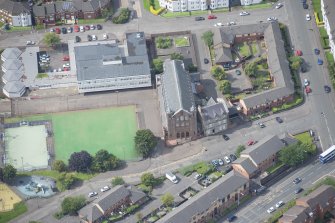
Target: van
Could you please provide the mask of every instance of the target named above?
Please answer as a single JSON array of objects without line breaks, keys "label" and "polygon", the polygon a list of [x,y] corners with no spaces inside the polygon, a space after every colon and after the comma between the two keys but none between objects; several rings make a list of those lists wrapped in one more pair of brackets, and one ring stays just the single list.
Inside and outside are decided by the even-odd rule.
[{"label": "van", "polygon": [[175,184],[177,184],[178,183],[178,179],[177,178],[173,173],[169,172],[167,173],[166,174],[166,178],[168,179]]}]

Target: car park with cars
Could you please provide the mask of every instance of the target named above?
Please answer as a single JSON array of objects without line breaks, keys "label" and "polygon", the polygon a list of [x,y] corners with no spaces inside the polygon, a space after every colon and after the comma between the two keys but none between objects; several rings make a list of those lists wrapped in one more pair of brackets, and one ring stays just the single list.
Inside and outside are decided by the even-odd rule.
[{"label": "car park with cars", "polygon": [[63,27],[61,29],[62,34],[67,34],[67,28]]},{"label": "car park with cars", "polygon": [[91,25],[90,26],[90,30],[95,30],[95,26],[93,24]]},{"label": "car park with cars", "polygon": [[55,32],[56,34],[60,34],[61,32],[60,28],[55,28]]},{"label": "car park with cars", "polygon": [[248,146],[254,145],[255,143],[255,141],[253,140],[249,140],[247,143]]},{"label": "car park with cars", "polygon": [[217,23],[213,25],[216,27],[220,27],[224,25],[221,23]]},{"label": "car park with cars", "polygon": [[75,42],[80,42],[81,40],[82,39],[78,36],[75,36]]},{"label": "car park with cars", "polygon": [[84,32],[85,30],[84,26],[80,26],[80,32]]},{"label": "car park with cars", "polygon": [[224,165],[224,161],[222,159],[218,159],[218,162],[220,166],[223,166]]},{"label": "car park with cars", "polygon": [[79,26],[74,26],[74,32],[79,32],[80,31]]},{"label": "car park with cars", "polygon": [[237,158],[235,154],[230,154],[229,157],[232,162],[236,160]]},{"label": "car park with cars", "polygon": [[68,27],[67,30],[68,33],[72,33],[73,29],[72,27]]},{"label": "car park with cars", "polygon": [[102,25],[98,24],[97,24],[96,28],[97,26],[97,30],[102,30]]},{"label": "car park with cars", "polygon": [[103,39],[106,40],[108,39],[108,36],[105,32],[103,35]]},{"label": "car park with cars", "polygon": [[195,181],[196,180],[198,180],[202,178],[202,174],[195,173],[197,174],[194,176]]},{"label": "car park with cars", "polygon": [[62,57],[64,58],[61,60],[65,61],[69,61],[69,57],[70,56],[66,55]]},{"label": "car park with cars", "polygon": [[91,35],[87,35],[87,39],[88,41],[92,41],[92,36]]},{"label": "car park with cars", "polygon": [[90,26],[89,25],[85,25],[87,26],[84,26],[85,31],[89,31],[90,30]]},{"label": "car park with cars", "polygon": [[30,41],[26,41],[26,45],[35,45],[35,42],[33,41],[28,40]]},{"label": "car park with cars", "polygon": [[279,20],[275,17],[271,17],[267,18],[267,21],[272,22],[272,21],[276,21]]},{"label": "car park with cars", "polygon": [[92,35],[92,40],[95,41],[97,40],[97,36],[96,35]]},{"label": "car park with cars", "polygon": [[232,21],[231,21],[227,23],[227,26],[236,25],[236,22]]},{"label": "car park with cars", "polygon": [[55,29],[51,28],[49,31],[50,33],[55,32]]}]

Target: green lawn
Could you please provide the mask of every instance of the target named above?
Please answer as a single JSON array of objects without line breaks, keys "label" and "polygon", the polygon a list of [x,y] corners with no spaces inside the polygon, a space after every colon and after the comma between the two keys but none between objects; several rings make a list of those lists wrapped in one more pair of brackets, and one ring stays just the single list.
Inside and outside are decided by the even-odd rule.
[{"label": "green lawn", "polygon": [[105,149],[121,159],[132,159],[138,157],[138,155],[134,147],[134,141],[133,139],[136,133],[137,125],[134,106],[91,110],[40,115],[19,118],[7,119],[4,122],[17,122],[21,120],[33,121],[34,120],[52,120],[54,135],[56,159],[62,160],[66,162],[71,154],[82,150],[86,150],[93,155],[100,149]]},{"label": "green lawn", "polygon": [[314,11],[318,13],[319,20],[322,21],[323,21],[321,9],[321,0],[312,0],[312,3]]},{"label": "green lawn", "polygon": [[17,203],[19,204],[14,205],[14,209],[12,211],[4,212],[0,212],[0,223],[4,223],[8,222],[13,219],[26,212],[27,211],[27,207],[24,202]]},{"label": "green lawn", "polygon": [[271,8],[272,6],[272,4],[267,2],[263,2],[263,3],[251,5],[241,7],[244,9],[249,9],[247,10],[252,9],[258,9]]},{"label": "green lawn", "polygon": [[323,38],[329,38],[326,30],[324,27],[319,27],[320,36]]},{"label": "green lawn", "polygon": [[174,38],[174,40],[176,47],[181,47],[190,46],[189,38],[185,36],[186,37],[182,36],[184,37],[178,37]]},{"label": "green lawn", "polygon": [[202,15],[206,15],[209,13],[206,11],[199,10],[197,11],[179,12],[175,12],[167,11],[166,12],[161,14],[162,17],[167,18],[184,17],[193,16]]},{"label": "green lawn", "polygon": [[[22,175],[30,175],[28,176],[36,175],[49,177],[54,179],[57,180],[57,178],[63,173],[57,172],[59,171],[49,170],[34,170],[36,171],[24,172],[20,172],[17,174]],[[84,180],[88,180],[97,175],[95,174],[91,174],[81,173],[73,172],[77,178],[84,181]]]},{"label": "green lawn", "polygon": [[243,56],[247,57],[247,56],[251,55],[249,48],[249,47],[246,42],[241,43],[237,44],[237,48],[240,54],[240,56],[244,57]]},{"label": "green lawn", "polygon": [[96,19],[78,19],[78,23],[79,25],[88,24],[95,24],[104,23],[105,21],[105,19],[103,18],[100,18]]},{"label": "green lawn", "polygon": [[254,55],[258,53],[258,49],[257,44],[256,42],[252,42],[251,44],[251,48],[252,50],[251,54]]},{"label": "green lawn", "polygon": [[328,64],[330,64],[331,65],[335,63],[334,58],[331,52],[330,51],[326,51],[325,54]]},{"label": "green lawn", "polygon": [[301,133],[297,135],[294,136],[295,138],[304,143],[312,144],[313,142],[313,140],[309,133],[310,132],[304,132],[302,133]]},{"label": "green lawn", "polygon": [[150,11],[150,10],[149,7],[150,9],[150,4],[149,0],[143,0],[143,4],[145,9],[148,11]]}]

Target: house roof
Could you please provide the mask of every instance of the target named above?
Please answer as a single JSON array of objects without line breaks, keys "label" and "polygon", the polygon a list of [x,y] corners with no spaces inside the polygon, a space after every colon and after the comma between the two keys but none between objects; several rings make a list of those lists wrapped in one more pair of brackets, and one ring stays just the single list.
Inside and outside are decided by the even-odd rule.
[{"label": "house roof", "polygon": [[130,199],[133,204],[137,203],[139,201],[145,197],[146,197],[146,194],[143,192],[138,190],[134,187],[132,187],[130,188],[131,194]]},{"label": "house roof", "polygon": [[80,0],[73,0],[74,7],[78,9],[78,10],[82,10],[84,12],[91,12],[95,11],[100,8],[100,5],[103,9],[108,3],[108,0],[90,0],[86,1]]},{"label": "house roof", "polygon": [[92,222],[96,221],[98,219],[103,216],[103,214],[99,208],[95,205],[87,205],[79,211],[79,216],[83,219],[88,220],[86,221]]},{"label": "house roof", "polygon": [[267,159],[272,155],[280,151],[285,145],[278,137],[277,135],[270,135],[263,137],[263,139],[262,140],[246,149],[246,150],[242,151],[241,156],[247,156],[257,165],[261,163],[263,161]]},{"label": "house roof", "polygon": [[19,58],[19,57],[22,53],[22,51],[17,48],[7,48],[2,52],[1,56],[7,60],[8,59],[15,59]]},{"label": "house roof", "polygon": [[23,2],[20,2],[8,0],[0,0],[0,9],[7,11],[7,12],[13,16],[15,16],[19,15],[23,13],[27,13],[30,14],[29,9],[27,3]]},{"label": "house roof", "polygon": [[164,217],[157,221],[157,223],[169,223],[190,222],[193,216],[201,213],[207,210],[211,206],[214,201],[219,200],[225,198],[230,194],[234,192],[239,188],[243,187],[244,184],[248,183],[248,179],[247,179],[235,171],[231,171],[231,172],[227,174],[215,182],[206,189],[201,191],[193,197],[175,209],[170,212]]},{"label": "house roof", "polygon": [[4,87],[3,88],[4,90],[14,97],[19,97],[21,96],[20,93],[25,87],[25,85],[20,81],[13,81],[6,83]]},{"label": "house roof", "polygon": [[130,38],[126,45],[119,45],[116,43],[107,43],[104,41],[98,41],[90,45],[80,45],[74,47],[75,56],[77,71],[77,78],[79,81],[123,77],[130,77],[143,75],[148,76],[150,75],[150,68],[148,56],[146,48],[146,44],[143,32],[128,33],[126,37]]},{"label": "house roof", "polygon": [[224,103],[219,103],[215,102],[213,98],[209,98],[211,99],[207,102],[207,105],[201,108],[202,118],[206,121],[213,119],[215,119],[224,115],[227,115],[229,111],[227,105]]},{"label": "house roof", "polygon": [[321,207],[325,207],[327,202],[330,201],[328,200],[335,197],[335,189],[331,186],[327,185],[323,185],[321,186],[308,195],[304,197],[299,198],[298,200],[301,202],[305,203],[313,210],[315,209],[317,205],[320,205]]},{"label": "house roof", "polygon": [[192,91],[191,82],[189,74],[184,67],[183,61],[179,60],[171,60],[169,59],[164,62],[163,68],[164,66],[164,73],[161,77],[164,102],[165,110],[167,114],[178,112],[176,111],[182,110],[192,112],[195,110],[195,106],[194,97]]},{"label": "house roof", "polygon": [[335,34],[335,7],[334,0],[323,0],[324,5],[324,9],[329,25],[331,31],[333,35],[334,38]]},{"label": "house roof", "polygon": [[5,72],[2,78],[7,82],[13,81],[17,81],[21,79],[23,75],[23,72],[19,70],[7,70],[9,71]]},{"label": "house roof", "polygon": [[1,65],[7,70],[19,70],[22,66],[23,65],[21,61],[18,59],[8,59]]},{"label": "house roof", "polygon": [[250,175],[251,175],[256,171],[258,170],[256,166],[254,164],[249,158],[245,157],[241,157],[239,158],[232,163],[234,164],[238,164]]},{"label": "house roof", "polygon": [[77,10],[74,6],[73,2],[61,1],[56,1],[55,3],[56,11],[59,12],[72,12],[77,11]]},{"label": "house roof", "polygon": [[308,211],[309,213],[308,208],[307,208],[300,206],[294,206],[289,209],[289,210],[285,212],[281,218],[280,217],[279,222],[296,223],[306,222],[304,221],[309,218]]},{"label": "house roof", "polygon": [[234,41],[234,35],[230,33],[223,32],[223,30],[219,29],[217,29],[214,31],[213,42],[215,54],[215,62],[217,63],[221,63],[232,62],[233,60],[231,49],[228,47],[224,46],[224,44],[228,44],[230,46]]}]

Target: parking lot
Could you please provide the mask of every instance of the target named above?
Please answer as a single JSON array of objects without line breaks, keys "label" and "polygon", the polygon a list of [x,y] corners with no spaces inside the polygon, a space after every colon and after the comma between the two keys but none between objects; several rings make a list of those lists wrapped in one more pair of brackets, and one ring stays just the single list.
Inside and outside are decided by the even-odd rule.
[{"label": "parking lot", "polygon": [[[46,54],[50,56],[49,57],[48,63],[42,63],[43,59],[41,59],[41,53],[40,56],[40,64],[41,69],[40,73],[44,72],[47,73],[52,73],[54,74],[58,72],[66,72],[66,68],[64,71],[64,64],[69,63],[68,61],[64,61],[63,59],[69,55],[68,49],[68,45],[63,43],[59,45],[54,49],[45,51]],[[46,64],[48,66],[41,65],[42,64]],[[42,50],[41,50],[42,52],[44,51]]]}]

